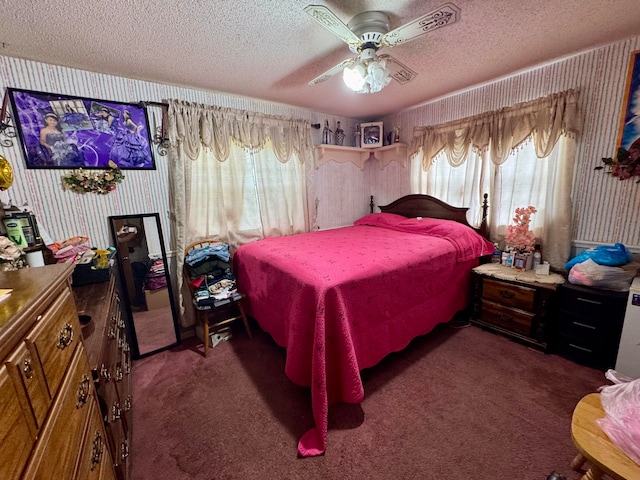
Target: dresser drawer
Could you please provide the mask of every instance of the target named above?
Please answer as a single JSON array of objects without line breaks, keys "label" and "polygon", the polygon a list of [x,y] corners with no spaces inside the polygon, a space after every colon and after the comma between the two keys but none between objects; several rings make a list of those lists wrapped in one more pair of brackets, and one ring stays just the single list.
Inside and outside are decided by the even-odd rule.
[{"label": "dresser drawer", "polygon": [[76,348],[76,353],[71,361],[68,374],[65,378],[47,421],[37,442],[29,467],[25,473],[24,480],[39,479],[63,479],[72,478],[76,469],[83,437],[90,409],[95,402],[95,394],[88,362],[84,348]]},{"label": "dresser drawer", "polygon": [[28,350],[26,345],[23,341],[6,361],[7,370],[13,381],[17,392],[23,401],[25,412],[35,436],[44,423],[50,404],[50,398],[42,368],[37,358],[34,358]]},{"label": "dresser drawer", "polygon": [[482,299],[481,320],[485,322],[505,329],[517,333],[527,336],[532,336],[533,324],[535,314],[520,310],[506,307],[502,305]]},{"label": "dresser drawer", "polygon": [[560,291],[561,293],[560,302],[562,311],[571,313],[584,319],[592,319],[595,321],[603,321],[614,316],[623,315],[626,304],[627,292],[617,292],[601,291],[573,285],[563,285]]},{"label": "dresser drawer", "polygon": [[523,310],[530,311],[534,310],[536,289],[490,279],[484,279],[482,290],[482,297],[487,300]]},{"label": "dresser drawer", "polygon": [[76,479],[89,480],[108,480],[115,479],[115,473],[112,466],[112,461],[106,436],[102,424],[102,419],[98,405],[92,404],[89,415],[89,421],[85,432],[81,454],[76,475]]},{"label": "dresser drawer", "polygon": [[7,479],[19,478],[20,474],[25,466],[30,454],[34,440],[18,396],[13,383],[4,365],[0,365],[0,446],[0,479]]},{"label": "dresser drawer", "polygon": [[64,290],[61,294],[43,314],[33,329],[26,337],[26,343],[33,358],[40,358],[50,396],[54,397],[76,347],[82,340],[82,336],[74,300],[69,290]]}]

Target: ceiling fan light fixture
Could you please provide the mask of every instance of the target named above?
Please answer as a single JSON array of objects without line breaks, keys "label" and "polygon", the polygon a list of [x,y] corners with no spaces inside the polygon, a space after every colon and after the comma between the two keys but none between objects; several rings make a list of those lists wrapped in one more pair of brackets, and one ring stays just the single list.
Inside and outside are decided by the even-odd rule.
[{"label": "ceiling fan light fixture", "polygon": [[361,63],[357,62],[351,66],[344,68],[343,73],[343,81],[349,88],[355,92],[360,92],[365,86],[365,79],[366,75],[365,68]]},{"label": "ceiling fan light fixture", "polygon": [[366,81],[369,86],[370,93],[376,93],[389,84],[391,80],[390,72],[386,65],[386,60],[380,61],[373,61],[368,65]]},{"label": "ceiling fan light fixture", "polygon": [[378,61],[377,59],[371,60],[369,59],[361,60],[348,67],[344,68],[343,73],[343,81],[351,90],[357,93],[375,93],[380,91],[391,82],[390,72],[386,65],[386,60]]}]

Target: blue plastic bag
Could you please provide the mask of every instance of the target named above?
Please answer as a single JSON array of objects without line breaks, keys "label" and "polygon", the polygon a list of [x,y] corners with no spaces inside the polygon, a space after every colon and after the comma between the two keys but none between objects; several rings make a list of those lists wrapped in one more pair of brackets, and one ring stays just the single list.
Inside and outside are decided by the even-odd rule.
[{"label": "blue plastic bag", "polygon": [[630,263],[632,260],[632,255],[622,243],[616,243],[612,246],[598,246],[582,252],[566,263],[565,268],[566,270],[570,270],[574,265],[581,263],[589,259],[600,265],[618,267]]}]

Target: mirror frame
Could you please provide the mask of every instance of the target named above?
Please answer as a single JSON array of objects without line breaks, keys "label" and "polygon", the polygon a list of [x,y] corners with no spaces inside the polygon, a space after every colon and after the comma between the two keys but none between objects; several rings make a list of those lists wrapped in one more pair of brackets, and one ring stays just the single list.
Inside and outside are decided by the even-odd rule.
[{"label": "mirror frame", "polygon": [[141,213],[139,214],[108,216],[108,219],[114,248],[118,249],[118,242],[115,221],[120,220],[125,220],[134,218],[139,219],[143,222],[145,218],[154,218],[157,226],[157,231],[167,282],[167,289],[173,321],[173,325],[175,334],[175,342],[157,349],[141,354],[130,301],[128,288],[125,284],[125,275],[122,263],[119,254],[116,254],[118,268],[120,288],[120,293],[126,302],[120,302],[125,305],[131,340],[132,355],[133,359],[140,359],[178,346],[181,342],[179,325],[170,272],[168,265],[164,239],[159,214],[157,213]]}]

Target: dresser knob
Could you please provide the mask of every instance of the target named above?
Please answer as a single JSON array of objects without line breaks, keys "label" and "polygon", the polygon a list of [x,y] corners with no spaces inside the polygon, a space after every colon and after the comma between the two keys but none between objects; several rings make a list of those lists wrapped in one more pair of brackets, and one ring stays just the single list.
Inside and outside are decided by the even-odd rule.
[{"label": "dresser knob", "polygon": [[62,350],[69,346],[73,341],[73,327],[67,323],[60,331],[58,337],[57,348],[62,349]]},{"label": "dresser knob", "polygon": [[31,360],[28,358],[24,360],[24,364],[23,371],[27,380],[33,378],[33,371],[31,365]]},{"label": "dresser knob", "polygon": [[102,437],[101,431],[96,431],[94,439],[92,448],[91,461],[91,470],[93,471],[100,463],[102,458],[104,447],[104,443]]},{"label": "dresser knob", "polygon": [[79,383],[79,386],[77,394],[77,399],[76,408],[80,408],[84,406],[87,402],[89,397],[90,389],[90,383],[89,378],[85,375],[83,375],[82,379]]}]

